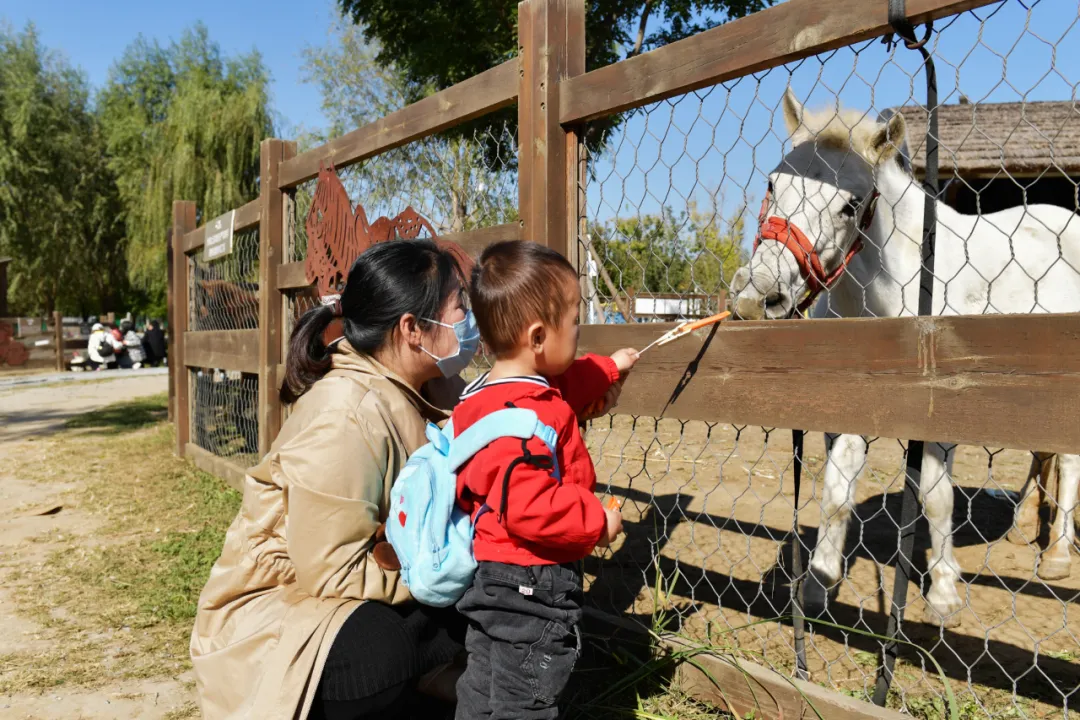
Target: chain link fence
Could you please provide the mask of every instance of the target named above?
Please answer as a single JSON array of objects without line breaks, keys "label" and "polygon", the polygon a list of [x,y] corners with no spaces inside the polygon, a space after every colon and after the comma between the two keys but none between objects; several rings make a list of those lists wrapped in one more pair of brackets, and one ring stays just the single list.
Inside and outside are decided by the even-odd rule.
[{"label": "chain link fence", "polygon": [[[811,283],[789,246],[768,236],[756,247],[758,212],[804,232],[827,275],[836,271],[835,283],[807,313],[813,317],[892,317],[918,314],[926,123],[924,66],[918,53],[874,40],[628,111],[603,149],[588,158],[590,171],[580,190],[587,202],[579,252],[589,314],[599,322],[679,321],[712,312],[726,300],[746,318],[794,317]],[[812,681],[869,700],[879,672],[897,562],[908,443],[904,440],[811,434],[806,439],[801,497],[794,496],[792,438],[790,430],[617,415],[590,424],[587,435],[602,488],[625,498],[626,540],[589,564],[589,598],[600,607],[712,643],[791,673],[796,663],[791,584],[798,579],[805,615],[807,668]],[[921,481],[914,582],[908,589],[904,640],[887,704],[921,718],[946,717],[945,688],[922,648],[941,664],[965,717],[1074,717],[1080,688],[1080,572],[1074,530],[1080,457],[927,443]],[[940,89],[940,184],[933,306],[935,314],[1080,312],[1080,230],[1076,186],[1080,176],[1080,110],[1076,104],[1080,35],[1076,4],[1009,1],[940,21],[929,42]],[[791,567],[797,550],[807,571],[797,578]],[[857,238],[864,248],[844,264]],[[791,531],[796,504],[801,528]]]}]

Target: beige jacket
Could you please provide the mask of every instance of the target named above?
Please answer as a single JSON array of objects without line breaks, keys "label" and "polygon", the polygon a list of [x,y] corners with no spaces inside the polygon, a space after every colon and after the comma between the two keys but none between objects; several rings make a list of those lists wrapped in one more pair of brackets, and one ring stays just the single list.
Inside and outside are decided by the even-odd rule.
[{"label": "beige jacket", "polygon": [[333,369],[297,401],[266,458],[246,475],[242,508],[227,533],[223,550],[201,595],[190,647],[203,714],[206,719],[306,718],[330,645],[349,614],[367,598],[409,600],[409,594],[395,572],[381,569],[369,554],[377,527],[385,520],[391,484],[409,455],[425,442],[426,421],[442,422],[447,417],[381,364],[355,352],[344,341],[333,357]]}]

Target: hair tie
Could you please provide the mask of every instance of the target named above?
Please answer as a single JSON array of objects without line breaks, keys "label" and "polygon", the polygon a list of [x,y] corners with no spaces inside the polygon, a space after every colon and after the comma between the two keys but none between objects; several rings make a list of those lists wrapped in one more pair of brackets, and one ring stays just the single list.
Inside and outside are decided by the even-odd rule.
[{"label": "hair tie", "polygon": [[342,306],[340,298],[334,300],[332,307],[334,315],[334,317],[339,318],[343,316]]}]

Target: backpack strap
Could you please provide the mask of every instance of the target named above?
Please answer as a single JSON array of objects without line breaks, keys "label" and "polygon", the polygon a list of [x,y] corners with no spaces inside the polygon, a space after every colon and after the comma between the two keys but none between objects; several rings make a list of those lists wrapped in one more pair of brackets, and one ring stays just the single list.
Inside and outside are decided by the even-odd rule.
[{"label": "backpack strap", "polygon": [[[478,452],[495,440],[505,437],[515,437],[522,440],[522,455],[511,462],[504,474],[499,516],[501,520],[506,515],[509,480],[513,470],[518,464],[529,464],[542,469],[550,469],[557,482],[562,483],[556,450],[558,435],[553,428],[541,422],[534,411],[509,405],[507,409],[496,411],[486,416],[470,427],[453,440],[449,456],[450,469],[455,473]],[[550,452],[550,456],[534,455],[527,449],[527,441],[535,436],[543,441]],[[474,524],[491,508],[485,501],[472,519]]]},{"label": "backpack strap", "polygon": [[509,408],[494,412],[482,418],[453,439],[449,454],[449,462],[450,470],[455,473],[478,452],[496,440],[506,437],[515,437],[525,441],[535,436],[543,440],[554,458],[557,439],[556,431],[539,421],[538,417],[534,411],[522,408]]}]

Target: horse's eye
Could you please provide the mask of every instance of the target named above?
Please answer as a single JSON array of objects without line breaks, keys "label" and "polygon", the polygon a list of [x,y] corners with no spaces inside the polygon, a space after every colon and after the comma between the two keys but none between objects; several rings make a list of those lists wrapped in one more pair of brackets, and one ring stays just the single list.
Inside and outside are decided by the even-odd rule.
[{"label": "horse's eye", "polygon": [[854,217],[858,206],[861,202],[860,198],[853,197],[841,208],[841,215],[851,218]]}]

